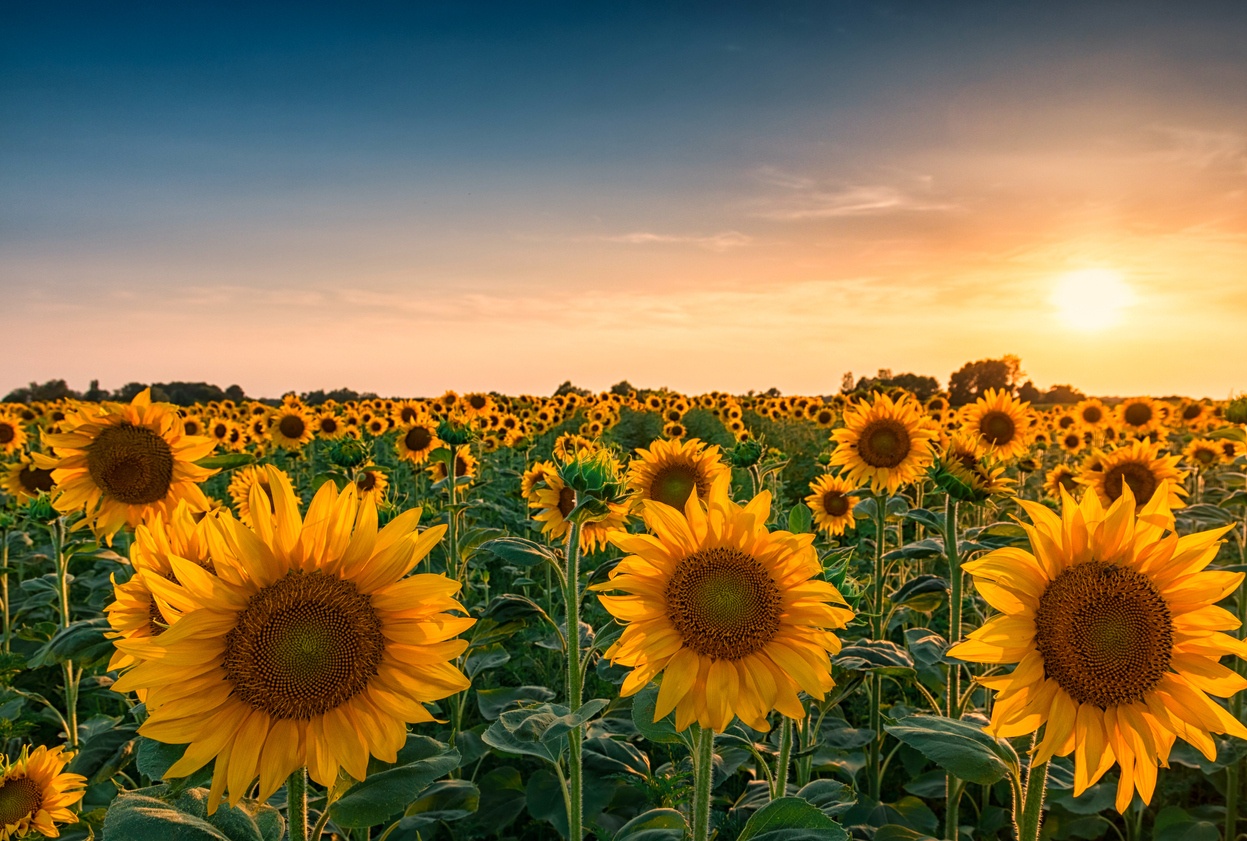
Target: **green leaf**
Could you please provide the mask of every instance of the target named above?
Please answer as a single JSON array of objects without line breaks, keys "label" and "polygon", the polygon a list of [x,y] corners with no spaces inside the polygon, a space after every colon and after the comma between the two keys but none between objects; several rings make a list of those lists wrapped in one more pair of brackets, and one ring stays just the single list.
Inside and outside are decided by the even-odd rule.
[{"label": "green leaf", "polygon": [[434,783],[423,790],[405,811],[404,817],[399,824],[399,831],[414,829],[440,821],[450,822],[463,819],[476,812],[480,803],[480,792],[476,785],[467,780],[453,779]]},{"label": "green leaf", "polygon": [[629,821],[616,832],[612,841],[683,841],[689,828],[682,814],[673,809],[659,808],[647,811]]},{"label": "green leaf", "polygon": [[97,617],[90,619],[75,621],[67,627],[59,630],[29,660],[29,667],[37,668],[72,660],[76,665],[86,667],[103,664],[111,657],[114,649],[112,641],[104,635],[110,628],[107,617]]},{"label": "green leaf", "polygon": [[633,696],[632,709],[633,721],[639,732],[647,739],[654,742],[667,744],[678,743],[682,741],[674,725],[674,713],[670,713],[662,720],[654,722],[658,689],[650,685]]},{"label": "green leaf", "polygon": [[509,536],[492,539],[480,545],[480,549],[489,551],[506,562],[518,567],[532,567],[546,562],[558,566],[558,559],[551,550],[533,541],[522,538]]},{"label": "green leaf", "polygon": [[945,552],[942,540],[927,538],[922,540],[906,544],[897,549],[887,552],[884,557],[888,560],[904,559],[913,560],[920,560],[944,556]]},{"label": "green leaf", "polygon": [[522,686],[518,687],[506,687],[494,689],[478,689],[475,694],[479,711],[486,721],[495,721],[505,709],[516,702],[525,701],[542,702],[553,701],[556,696],[554,692],[543,686]]},{"label": "green leaf", "polygon": [[537,756],[553,764],[558,762],[566,743],[565,734],[586,722],[608,705],[606,699],[595,699],[585,703],[582,707],[573,713],[562,705],[544,704],[536,707],[502,712],[497,720],[485,732],[482,737],[486,744],[506,753]]},{"label": "green leaf", "polygon": [[850,786],[838,781],[824,778],[812,781],[798,791],[796,796],[808,802],[830,817],[835,817],[843,813],[856,802],[856,794]]},{"label": "green leaf", "polygon": [[512,766],[501,766],[486,773],[477,781],[480,791],[480,801],[478,809],[467,824],[466,836],[489,835],[505,836],[503,830],[511,824],[524,809],[526,798],[524,782],[519,771]]},{"label": "green leaf", "polygon": [[134,841],[138,839],[160,839],[164,841],[280,841],[285,831],[284,821],[273,807],[245,800],[237,808],[223,802],[212,816],[207,815],[208,789],[197,788],[177,793],[165,785],[120,795],[110,805],[103,826],[103,841]]},{"label": "green leaf", "polygon": [[510,654],[501,644],[495,643],[487,645],[470,648],[465,659],[465,671],[469,678],[475,678],[482,673],[505,664],[512,658]]},{"label": "green leaf", "polygon": [[227,471],[254,463],[255,459],[253,455],[245,453],[228,453],[226,454],[214,455],[206,457],[194,463],[198,466],[203,468]]},{"label": "green leaf", "polygon": [[1232,513],[1219,506],[1202,503],[1187,506],[1177,511],[1176,515],[1184,519],[1190,519],[1202,524],[1207,524],[1213,526],[1220,526],[1227,525],[1237,520]]},{"label": "green leaf", "polygon": [[[144,737],[140,737],[137,752],[137,766],[140,772],[153,781],[164,780],[168,769],[182,757],[187,745],[166,744]],[[178,788],[207,785],[211,779],[213,767],[211,762],[186,778],[181,778]]]},{"label": "green leaf", "polygon": [[343,827],[365,827],[380,824],[405,808],[411,801],[413,796],[450,771],[458,767],[461,759],[459,752],[431,740],[414,745],[423,754],[432,747],[436,752],[376,773],[370,773],[366,779],[350,788],[330,809],[331,818]]},{"label": "green leaf", "polygon": [[804,534],[811,533],[813,523],[812,514],[808,506],[803,503],[798,503],[790,509],[787,520],[789,531],[795,534]]},{"label": "green leaf", "polygon": [[949,585],[948,581],[942,577],[931,574],[921,574],[909,580],[888,597],[893,603],[902,604],[911,609],[923,612],[930,612],[946,603],[948,599]]},{"label": "green leaf", "polygon": [[1157,815],[1153,827],[1153,841],[1218,841],[1220,834],[1218,827],[1210,822],[1197,819],[1178,806],[1164,806]]},{"label": "green leaf", "polygon": [[870,671],[888,675],[903,676],[912,674],[914,670],[914,661],[907,651],[891,641],[862,639],[844,646],[839,654],[833,660],[835,665],[844,669],[856,671]]},{"label": "green leaf", "polygon": [[923,508],[916,508],[908,511],[904,518],[918,523],[931,530],[943,535],[944,525],[944,516]]},{"label": "green leaf", "polygon": [[906,717],[891,725],[885,725],[885,730],[902,742],[914,748],[945,770],[961,779],[978,784],[989,785],[1009,775],[1016,776],[1020,773],[1020,764],[1016,753],[1006,741],[995,739],[983,731],[980,725],[967,721],[927,715],[915,715]]},{"label": "green leaf", "polygon": [[813,805],[798,797],[783,797],[773,801],[750,817],[737,841],[846,841],[849,837],[846,831],[838,824]]}]

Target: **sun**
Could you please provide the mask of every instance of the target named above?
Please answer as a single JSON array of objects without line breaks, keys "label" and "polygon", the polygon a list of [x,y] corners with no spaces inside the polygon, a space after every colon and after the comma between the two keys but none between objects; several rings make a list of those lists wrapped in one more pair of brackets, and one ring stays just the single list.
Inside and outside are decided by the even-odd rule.
[{"label": "sun", "polygon": [[1090,332],[1099,331],[1120,323],[1123,311],[1134,302],[1134,293],[1118,271],[1104,268],[1090,268],[1068,272],[1058,277],[1050,299],[1056,310],[1057,317],[1070,328]]}]

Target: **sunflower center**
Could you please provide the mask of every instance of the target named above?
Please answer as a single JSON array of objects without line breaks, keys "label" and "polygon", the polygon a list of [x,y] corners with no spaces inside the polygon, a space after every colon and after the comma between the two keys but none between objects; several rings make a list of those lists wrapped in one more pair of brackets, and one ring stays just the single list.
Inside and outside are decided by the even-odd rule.
[{"label": "sunflower center", "polygon": [[663,468],[655,475],[650,487],[650,497],[654,500],[682,510],[694,489],[703,490],[699,488],[698,473],[692,466],[685,464],[675,464]]},{"label": "sunflower center", "polygon": [[575,492],[573,488],[566,486],[560,489],[559,494],[558,509],[562,517],[565,518],[569,515],[575,506]]},{"label": "sunflower center", "polygon": [[368,596],[359,593],[354,584],[321,572],[291,574],[254,594],[238,618],[236,625],[227,635],[223,666],[241,701],[278,719],[308,719],[333,710],[364,690],[378,671],[385,645],[381,624]]},{"label": "sunflower center", "polygon": [[1202,406],[1198,404],[1191,404],[1185,408],[1182,415],[1183,419],[1189,421],[1198,418],[1202,412]]},{"label": "sunflower center", "polygon": [[1173,637],[1171,613],[1162,595],[1146,575],[1122,566],[1093,561],[1072,566],[1047,585],[1036,612],[1036,642],[1047,674],[1078,703],[1092,703],[1102,708],[1140,701],[1159,683],[1169,666]]},{"label": "sunflower center", "polygon": [[1076,434],[1071,434],[1064,437],[1064,446],[1069,449],[1074,450],[1081,448],[1082,444],[1082,438]]},{"label": "sunflower center", "polygon": [[406,423],[410,422],[416,418],[417,414],[416,410],[412,407],[406,406],[400,410],[400,418],[402,422]]},{"label": "sunflower center", "polygon": [[14,426],[6,422],[0,422],[0,444],[10,444],[16,437],[16,432]]},{"label": "sunflower center", "polygon": [[1009,415],[1001,411],[992,411],[984,414],[979,422],[980,430],[986,440],[992,445],[998,446],[1010,442],[1014,437],[1016,430],[1015,423]]},{"label": "sunflower center", "polygon": [[426,448],[431,443],[432,437],[428,429],[422,426],[415,426],[408,430],[404,437],[404,444],[410,450],[418,452]]},{"label": "sunflower center", "polygon": [[910,452],[911,444],[909,432],[901,422],[890,418],[884,418],[872,421],[863,429],[858,442],[858,452],[862,460],[871,467],[889,469],[899,466]]},{"label": "sunflower center", "polygon": [[163,499],[169,491],[172,480],[174,461],[171,448],[163,438],[145,427],[123,423],[105,428],[87,449],[87,467],[92,480],[109,496],[125,504],[142,505],[153,503]]},{"label": "sunflower center", "polygon": [[305,424],[303,420],[295,415],[286,415],[279,421],[278,428],[282,435],[291,439],[297,439],[301,438],[305,430]]},{"label": "sunflower center", "polygon": [[1150,501],[1158,486],[1157,478],[1146,465],[1136,462],[1126,462],[1112,467],[1105,473],[1104,486],[1110,500],[1115,501],[1122,495],[1123,483],[1129,486],[1138,505],[1143,505]]},{"label": "sunflower center", "polygon": [[1125,422],[1132,426],[1143,426],[1151,421],[1153,413],[1151,408],[1147,405],[1143,403],[1136,403],[1128,406],[1123,415]]},{"label": "sunflower center", "polygon": [[822,501],[824,509],[828,515],[835,517],[840,517],[846,515],[849,510],[849,500],[844,494],[838,491],[828,491],[823,497]]},{"label": "sunflower center", "polygon": [[1206,465],[1211,464],[1217,455],[1214,451],[1202,448],[1195,451],[1194,456],[1197,461],[1202,465]]},{"label": "sunflower center", "polygon": [[336,432],[338,428],[338,424],[335,418],[322,418],[320,423],[321,431],[327,434],[332,434]]},{"label": "sunflower center", "polygon": [[1082,416],[1085,422],[1093,424],[1097,423],[1102,419],[1103,414],[1100,408],[1095,406],[1091,406],[1084,409]]},{"label": "sunflower center", "polygon": [[666,588],[667,616],[681,636],[685,644],[701,655],[717,659],[738,660],[761,649],[774,638],[780,627],[782,600],[778,587],[762,564],[752,556],[730,547],[703,549],[679,562]]},{"label": "sunflower center", "polygon": [[19,482],[28,493],[35,494],[42,492],[50,492],[54,485],[51,470],[30,466],[23,466],[18,475]]},{"label": "sunflower center", "polygon": [[43,802],[43,794],[37,781],[24,777],[7,780],[0,787],[0,829],[15,824],[37,813]]},{"label": "sunflower center", "polygon": [[373,490],[377,484],[377,474],[371,471],[364,471],[356,480],[356,485],[359,490],[363,492],[367,492]]}]

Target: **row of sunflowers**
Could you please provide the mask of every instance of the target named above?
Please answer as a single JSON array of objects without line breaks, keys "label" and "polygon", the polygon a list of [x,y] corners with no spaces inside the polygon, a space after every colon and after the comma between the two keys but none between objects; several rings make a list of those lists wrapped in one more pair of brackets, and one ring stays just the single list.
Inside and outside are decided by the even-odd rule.
[{"label": "row of sunflowers", "polygon": [[0,838],[429,839],[433,838],[802,839],[1237,837],[1243,789],[1242,622],[1247,612],[1247,406],[1241,401],[1094,400],[1040,409],[994,389],[964,407],[896,391],[830,398],[645,392],[508,397],[489,393],[307,405],[298,398],[174,407],[142,393],[130,403],[0,404],[3,651],[0,655]]}]

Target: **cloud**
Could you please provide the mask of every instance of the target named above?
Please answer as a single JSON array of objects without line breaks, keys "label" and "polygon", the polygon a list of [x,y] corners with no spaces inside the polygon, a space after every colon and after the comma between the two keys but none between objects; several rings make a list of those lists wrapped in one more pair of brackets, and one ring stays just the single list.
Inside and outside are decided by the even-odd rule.
[{"label": "cloud", "polygon": [[1172,162],[1198,169],[1224,168],[1247,176],[1247,136],[1236,132],[1205,129],[1181,126],[1155,125],[1151,129],[1161,136],[1166,147],[1161,157]]},{"label": "cloud", "polygon": [[758,200],[753,216],[782,221],[796,221],[812,219],[863,216],[918,212],[942,212],[960,209],[957,204],[930,195],[935,180],[929,175],[915,175],[910,178],[914,183],[912,189],[892,184],[866,183],[821,184],[814,178],[791,173],[771,166],[764,166],[755,173],[757,178],[769,186],[779,188],[782,194]]},{"label": "cloud", "polygon": [[618,235],[602,236],[592,238],[598,241],[635,245],[652,245],[657,244],[690,245],[714,251],[722,251],[751,244],[754,238],[737,231],[727,231],[709,235],[679,235],[665,234],[643,231],[639,231]]}]

